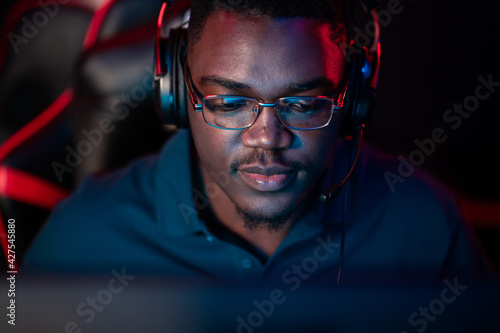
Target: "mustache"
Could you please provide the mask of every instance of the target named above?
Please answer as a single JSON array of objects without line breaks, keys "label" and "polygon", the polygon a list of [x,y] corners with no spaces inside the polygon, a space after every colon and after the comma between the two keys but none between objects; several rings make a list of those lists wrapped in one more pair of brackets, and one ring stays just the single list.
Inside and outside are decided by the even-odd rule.
[{"label": "mustache", "polygon": [[254,151],[249,155],[245,157],[236,159],[231,163],[230,168],[230,173],[235,173],[243,165],[255,165],[255,164],[264,166],[271,165],[278,165],[285,168],[290,169],[297,171],[301,171],[305,169],[305,165],[300,162],[296,161],[289,161],[284,157],[282,152],[277,150],[278,151]]}]

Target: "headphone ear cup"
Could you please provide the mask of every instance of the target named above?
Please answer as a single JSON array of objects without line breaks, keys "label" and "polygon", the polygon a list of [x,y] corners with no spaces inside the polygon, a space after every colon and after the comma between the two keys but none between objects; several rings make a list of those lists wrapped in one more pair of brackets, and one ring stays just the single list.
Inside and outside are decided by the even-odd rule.
[{"label": "headphone ear cup", "polygon": [[355,136],[359,128],[363,126],[370,120],[374,105],[378,73],[378,52],[375,54],[369,54],[368,48],[364,47],[358,54],[354,54],[351,63],[348,85],[344,100],[344,111],[342,124],[340,132],[342,136]]},{"label": "headphone ear cup", "polygon": [[187,89],[184,74],[184,69],[187,56],[187,29],[183,28],[179,28],[171,32],[172,34],[173,69],[172,81],[173,93],[172,91],[173,99],[173,103],[177,128],[189,128],[189,122],[187,108]]},{"label": "headphone ear cup", "polygon": [[160,59],[155,60],[155,65],[160,67],[155,78],[154,86],[155,100],[155,108],[161,119],[162,123],[174,125],[180,128],[189,128],[189,123],[187,113],[186,94],[186,90],[184,78],[184,63],[186,58],[187,46],[187,31],[183,28],[171,29],[168,38],[160,38],[157,47],[160,49],[155,53]]}]

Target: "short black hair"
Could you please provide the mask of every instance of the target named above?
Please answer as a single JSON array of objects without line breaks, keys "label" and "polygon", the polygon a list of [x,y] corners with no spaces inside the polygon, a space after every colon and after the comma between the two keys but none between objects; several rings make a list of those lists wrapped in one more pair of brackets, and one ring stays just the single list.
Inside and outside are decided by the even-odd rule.
[{"label": "short black hair", "polygon": [[191,0],[191,14],[188,31],[188,40],[190,45],[198,41],[207,19],[214,11],[231,12],[258,16],[262,15],[274,18],[301,18],[322,20],[331,24],[333,33],[331,37],[332,41],[338,45],[346,40],[346,32],[343,8],[341,0]]}]

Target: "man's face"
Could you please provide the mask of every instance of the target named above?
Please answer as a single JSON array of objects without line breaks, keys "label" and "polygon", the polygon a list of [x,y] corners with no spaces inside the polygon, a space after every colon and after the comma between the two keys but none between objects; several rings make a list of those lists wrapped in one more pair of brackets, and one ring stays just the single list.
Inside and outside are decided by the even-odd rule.
[{"label": "man's face", "polygon": [[[266,16],[255,17],[232,13],[214,13],[208,18],[200,38],[189,50],[188,62],[193,82],[203,95],[235,95],[252,97],[266,103],[274,103],[279,97],[292,96],[336,96],[341,88],[344,70],[344,59],[342,50],[330,40],[332,30],[328,24],[316,20],[302,19],[273,19]],[[193,110],[192,105],[188,102],[190,124],[205,183],[213,182],[221,188],[220,195],[225,196],[245,215],[266,222],[287,219],[307,206],[311,198],[318,198],[320,193],[315,185],[332,159],[341,116],[336,113],[329,126],[321,129],[306,131],[288,129],[281,124],[272,107],[265,107],[253,125],[244,130],[226,130],[214,128],[205,123],[201,113]],[[211,198],[212,204],[219,198]]]}]

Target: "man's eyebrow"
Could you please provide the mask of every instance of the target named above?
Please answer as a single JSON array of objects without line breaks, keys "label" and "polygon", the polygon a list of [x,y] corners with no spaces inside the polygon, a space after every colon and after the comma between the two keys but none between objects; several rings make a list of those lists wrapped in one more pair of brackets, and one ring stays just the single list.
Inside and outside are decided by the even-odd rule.
[{"label": "man's eyebrow", "polygon": [[235,90],[250,90],[253,88],[252,87],[246,84],[239,82],[227,79],[226,79],[216,76],[212,75],[214,76],[205,76],[201,78],[200,82],[203,84],[213,85],[217,85],[228,89]]},{"label": "man's eyebrow", "polygon": [[[300,92],[307,91],[319,88],[325,88],[328,90],[334,90],[336,86],[334,81],[330,79],[324,77],[320,77],[305,82],[297,83],[290,84],[286,89],[292,92]],[[223,87],[228,89],[235,90],[252,90],[251,86],[247,84],[228,79],[225,79],[218,76],[213,75],[211,76],[206,76],[202,77],[200,81],[202,84],[215,85]]]}]

